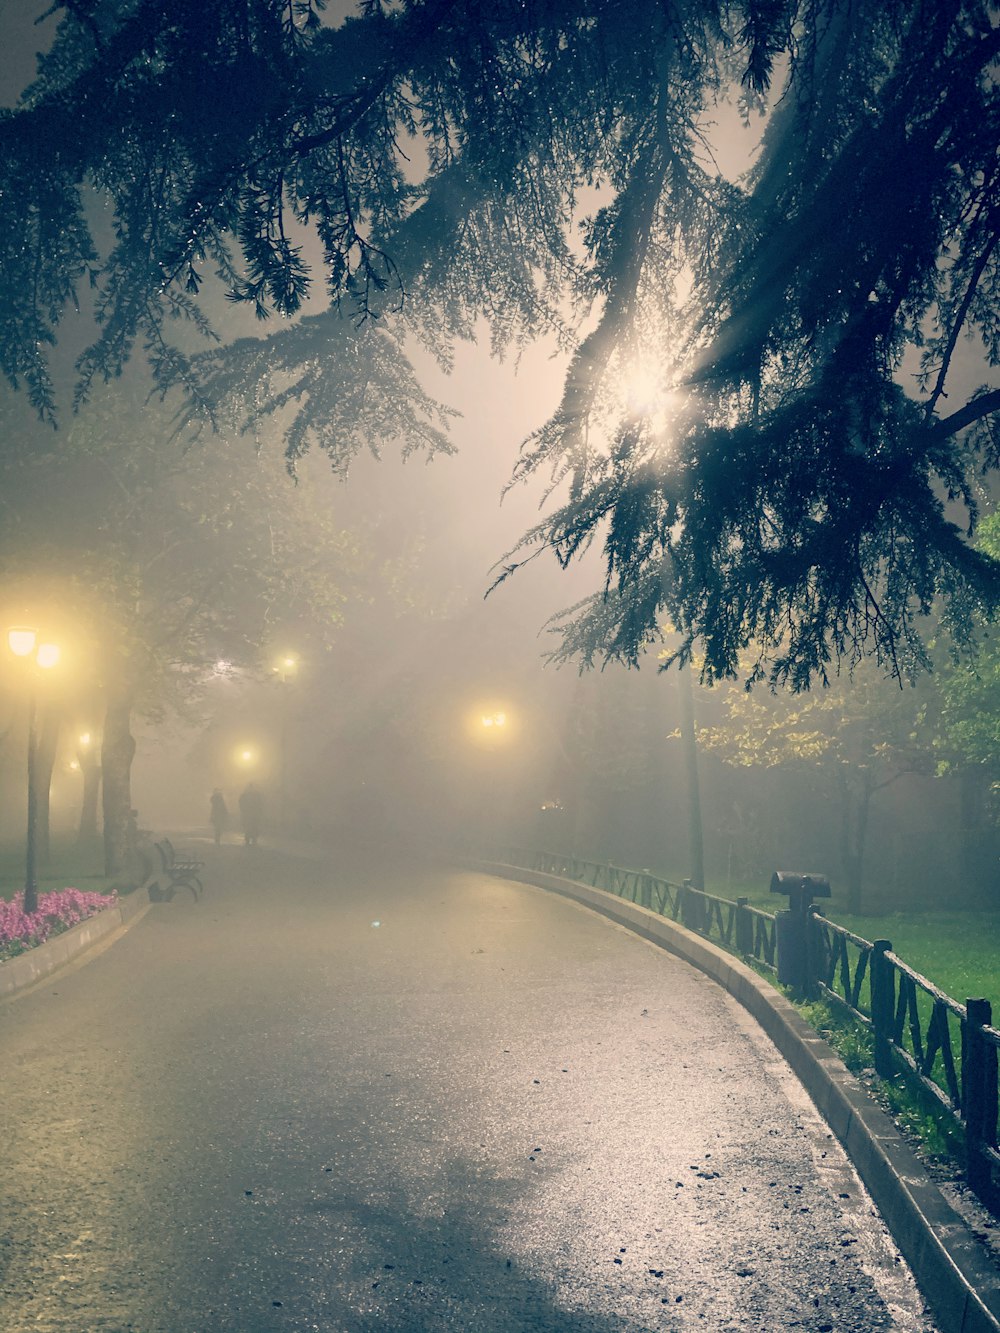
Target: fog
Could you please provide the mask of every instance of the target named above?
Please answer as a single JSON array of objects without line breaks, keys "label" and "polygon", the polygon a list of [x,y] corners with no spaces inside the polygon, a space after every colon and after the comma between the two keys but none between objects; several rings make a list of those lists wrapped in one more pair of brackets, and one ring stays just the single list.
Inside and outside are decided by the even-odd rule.
[{"label": "fog", "polygon": [[[335,478],[321,454],[303,460],[297,486],[282,473],[280,420],[251,438],[201,437],[170,484],[197,494],[208,478],[204,513],[192,521],[212,527],[228,474],[236,489],[257,468],[266,472],[271,547],[205,544],[202,564],[218,562],[220,622],[172,656],[179,568],[147,589],[144,614],[164,627],[173,682],[135,701],[132,800],[141,828],[207,832],[210,795],[220,788],[234,819],[239,794],[251,780],[265,795],[267,836],[320,842],[528,843],[686,876],[692,872],[691,787],[682,756],[677,671],[662,673],[656,645],[636,672],[617,665],[587,673],[546,662],[555,644],[549,619],[602,587],[600,551],[563,570],[550,555],[535,560],[486,595],[507,555],[547,505],[543,483],[506,490],[522,442],[549,417],[559,402],[567,360],[545,341],[502,363],[490,357],[485,327],[477,343],[462,344],[448,375],[418,350],[413,358],[425,391],[459,413],[451,428],[453,455],[358,457],[346,479]],[[717,886],[765,882],[776,865],[794,863],[846,882],[845,827],[857,814],[838,803],[847,769],[863,783],[892,747],[877,716],[850,754],[832,740],[846,731],[833,713],[819,724],[824,744],[781,754],[740,750],[740,705],[729,687],[695,691],[706,871]],[[958,779],[939,770],[929,741],[920,762],[892,758],[867,796],[879,833],[866,847],[866,876],[885,902],[906,902],[949,885],[986,893],[996,849],[988,775],[982,772],[972,801]],[[31,475],[42,496],[27,523],[37,538],[46,595],[96,637],[114,635],[82,592],[84,559],[103,550],[85,522],[88,496],[71,466],[105,430],[101,410],[113,419],[110,437],[167,439],[164,416],[144,402],[141,386],[125,408],[109,397],[90,426],[67,417],[49,465],[38,463]],[[102,680],[81,655],[50,710],[61,726],[51,785],[52,832],[71,835],[80,821],[82,731],[99,744]],[[23,825],[25,698],[7,663],[4,676],[1,835],[15,842]],[[25,83],[46,33],[26,23],[23,7],[8,0],[0,8],[6,101]],[[760,130],[723,106],[706,132],[719,172],[733,180],[746,168]],[[174,559],[168,510],[154,498],[143,509],[132,533],[153,566]],[[73,359],[88,337],[86,297],[81,315],[67,320],[56,363],[68,385]],[[9,437],[38,450],[42,437],[9,392],[3,399]],[[78,524],[80,562],[63,550],[60,591],[52,536]],[[974,349],[956,369],[956,391],[970,391],[982,371]],[[8,618],[27,608],[30,593],[15,580],[6,587]],[[899,686],[888,680],[880,697],[890,701]],[[328,545],[308,550],[314,529]]]}]

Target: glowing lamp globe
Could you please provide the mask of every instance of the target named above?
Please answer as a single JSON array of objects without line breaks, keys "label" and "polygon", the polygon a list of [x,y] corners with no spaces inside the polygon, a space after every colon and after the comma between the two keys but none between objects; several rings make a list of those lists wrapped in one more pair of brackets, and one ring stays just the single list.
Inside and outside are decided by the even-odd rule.
[{"label": "glowing lamp globe", "polygon": [[8,630],[8,645],[11,651],[15,656],[22,657],[28,656],[34,651],[37,639],[37,635],[35,631],[29,628],[21,627],[15,627]]},{"label": "glowing lamp globe", "polygon": [[58,663],[61,654],[59,646],[53,643],[44,643],[39,645],[36,655],[36,660],[39,666],[44,669],[48,669],[53,667]]}]

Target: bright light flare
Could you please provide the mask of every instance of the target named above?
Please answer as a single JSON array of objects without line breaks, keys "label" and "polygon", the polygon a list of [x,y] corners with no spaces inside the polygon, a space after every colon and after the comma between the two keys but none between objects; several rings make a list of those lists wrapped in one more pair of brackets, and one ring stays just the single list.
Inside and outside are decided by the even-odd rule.
[{"label": "bright light flare", "polygon": [[685,398],[681,391],[669,385],[662,369],[649,360],[637,360],[626,367],[619,384],[619,391],[626,414],[633,419],[646,421],[657,436],[667,436],[683,409]]},{"label": "bright light flare", "polygon": [[280,655],[272,669],[272,673],[278,675],[283,683],[296,675],[300,660],[297,654],[289,651]]},{"label": "bright light flare", "polygon": [[58,664],[61,656],[61,650],[58,644],[47,642],[39,645],[36,654],[36,662],[41,669],[50,669]]},{"label": "bright light flare", "polygon": [[28,656],[34,651],[37,640],[37,633],[33,629],[22,627],[14,627],[8,630],[8,645],[11,651],[15,656],[22,657]]},{"label": "bright light flare", "polygon": [[506,746],[510,744],[517,729],[517,718],[510,708],[501,703],[486,702],[474,707],[465,715],[464,727],[467,740],[473,745],[493,747],[502,744]]}]

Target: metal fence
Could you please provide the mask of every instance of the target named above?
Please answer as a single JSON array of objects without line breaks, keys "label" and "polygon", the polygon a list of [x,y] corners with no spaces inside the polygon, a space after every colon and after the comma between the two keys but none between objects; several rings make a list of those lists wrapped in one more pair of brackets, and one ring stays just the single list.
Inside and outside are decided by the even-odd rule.
[{"label": "metal fence", "polygon": [[809,908],[798,917],[794,911],[775,914],[751,905],[745,897],[732,901],[698,890],[689,881],[674,883],[651,873],[532,849],[506,847],[494,855],[510,866],[560,876],[604,890],[677,921],[784,981],[796,978],[795,990],[805,997],[820,997],[868,1029],[872,1034],[876,1072],[888,1079],[901,1072],[958,1130],[964,1145],[964,1170],[969,1185],[982,1197],[995,1204],[994,1168],[1000,1169],[998,1146],[998,1058],[1000,1030],[992,1026],[991,1002],[976,997],[959,1004],[896,955],[889,940],[868,941]]}]

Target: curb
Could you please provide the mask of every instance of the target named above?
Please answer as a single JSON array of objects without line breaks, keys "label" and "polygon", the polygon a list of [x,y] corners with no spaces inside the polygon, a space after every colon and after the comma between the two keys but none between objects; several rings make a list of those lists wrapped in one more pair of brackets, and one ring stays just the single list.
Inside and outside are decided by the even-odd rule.
[{"label": "curb", "polygon": [[16,957],[0,963],[0,1002],[12,998],[29,987],[46,978],[114,932],[126,929],[137,921],[151,905],[148,882],[118,900],[115,904],[78,923],[67,931]]},{"label": "curb", "polygon": [[788,1000],[739,959],[682,926],[647,909],[590,886],[547,874],[488,862],[462,860],[466,867],[564,895],[594,910],[683,959],[724,987],[758,1022],[790,1066],[852,1160],[901,1251],[911,1267],[943,1333],[1000,1333],[1000,1275],[985,1257],[962,1218],[951,1207],[887,1115],[870,1098],[830,1046],[809,1027]]}]

